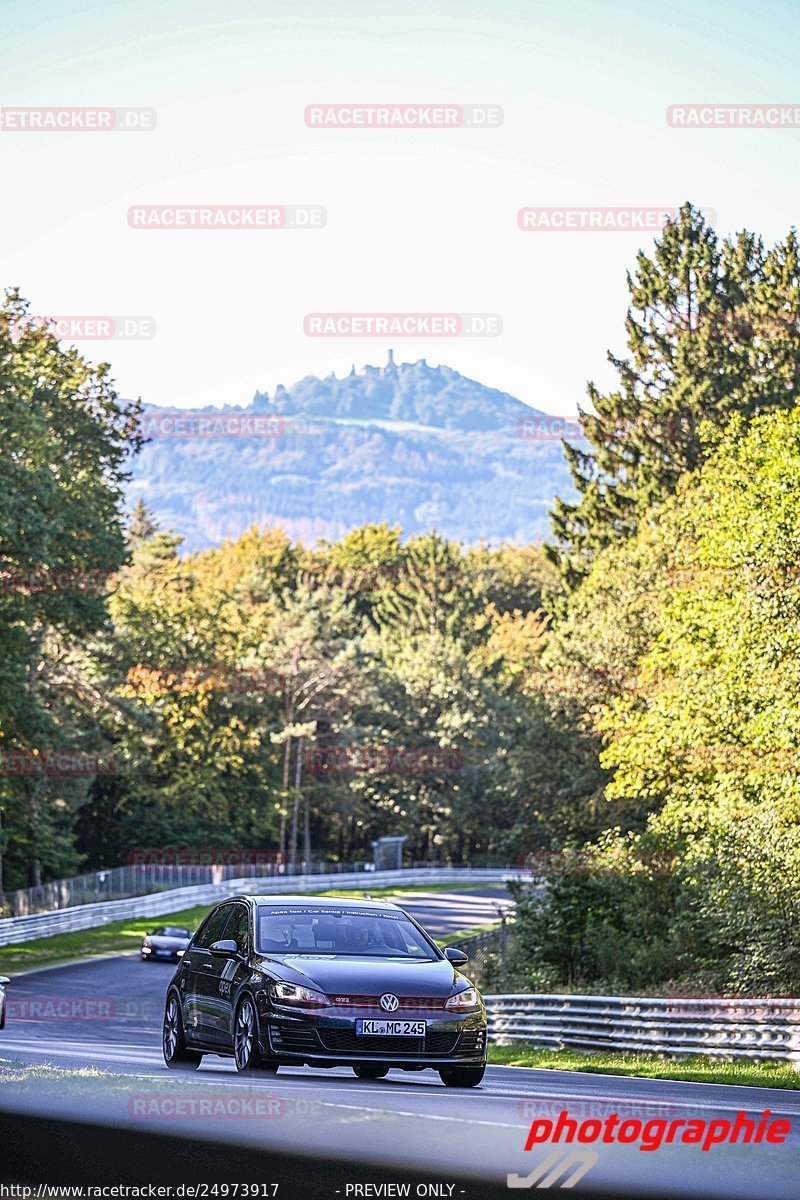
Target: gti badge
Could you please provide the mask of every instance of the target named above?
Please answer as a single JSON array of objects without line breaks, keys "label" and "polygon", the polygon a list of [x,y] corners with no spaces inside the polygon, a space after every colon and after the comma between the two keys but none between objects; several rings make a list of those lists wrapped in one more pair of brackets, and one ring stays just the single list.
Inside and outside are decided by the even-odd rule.
[{"label": "gti badge", "polygon": [[389,992],[381,996],[379,1002],[382,1009],[387,1012],[393,1012],[397,1010],[399,1005],[399,1001],[397,997]]}]

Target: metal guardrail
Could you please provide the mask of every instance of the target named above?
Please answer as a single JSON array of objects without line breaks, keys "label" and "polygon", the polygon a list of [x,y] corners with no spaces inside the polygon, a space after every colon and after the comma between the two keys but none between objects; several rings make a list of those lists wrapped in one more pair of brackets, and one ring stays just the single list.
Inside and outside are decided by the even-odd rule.
[{"label": "metal guardrail", "polygon": [[201,905],[210,905],[235,894],[284,894],[328,887],[347,888],[363,888],[443,882],[498,882],[526,876],[513,869],[451,867],[340,873],[296,875],[228,879],[218,883],[175,889],[119,900],[0,920],[0,947],[66,932],[80,931],[132,917],[155,916]]},{"label": "metal guardrail", "polygon": [[[219,861],[204,851],[140,852],[144,855],[164,853],[164,861],[135,861],[129,865],[103,869],[70,878],[49,882],[36,887],[4,892],[4,900],[12,918],[88,904],[99,903],[182,887],[196,886],[242,878],[344,872],[373,869],[370,861],[345,864],[321,861],[298,864],[298,871],[266,861],[264,855],[270,852],[228,851],[221,849]],[[252,854],[254,861],[247,861],[247,854]],[[202,860],[192,863],[192,855]],[[176,862],[166,861],[174,855]]]},{"label": "metal guardrail", "polygon": [[535,994],[531,995],[486,995],[490,1039],[500,1046],[520,1042],[546,1048],[585,1050],[622,1050],[676,1057],[700,1054],[713,1058],[740,1058],[773,1059],[800,1063],[800,999],[696,998],[652,998]]}]

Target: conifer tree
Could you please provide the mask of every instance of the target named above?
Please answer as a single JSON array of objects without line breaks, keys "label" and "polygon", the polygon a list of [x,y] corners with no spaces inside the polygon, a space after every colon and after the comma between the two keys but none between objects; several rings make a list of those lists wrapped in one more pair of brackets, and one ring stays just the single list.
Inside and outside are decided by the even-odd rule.
[{"label": "conifer tree", "polygon": [[651,256],[640,251],[634,272],[628,274],[630,301],[626,319],[627,355],[607,354],[620,382],[605,395],[590,381],[587,392],[593,411],[581,411],[580,424],[590,447],[563,444],[579,497],[575,504],[557,498],[551,517],[556,542],[545,550],[571,590],[580,583],[599,549],[634,532],[642,513],[674,492],[680,476],[702,464],[715,439],[701,430],[704,422],[722,429],[737,412],[748,419],[760,411],[794,405],[800,385],[800,285],[797,238],[793,229],[784,242],[766,252],[761,239],[746,231],[721,242],[698,209],[687,203],[664,229]]}]

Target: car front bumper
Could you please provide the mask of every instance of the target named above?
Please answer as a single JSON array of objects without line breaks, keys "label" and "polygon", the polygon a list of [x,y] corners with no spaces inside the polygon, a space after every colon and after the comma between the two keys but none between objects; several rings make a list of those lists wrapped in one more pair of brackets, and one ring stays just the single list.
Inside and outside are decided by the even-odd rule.
[{"label": "car front bumper", "polygon": [[141,958],[169,962],[180,962],[185,952],[184,950],[172,950],[164,948],[152,947],[141,947]]},{"label": "car front bumper", "polygon": [[359,1065],[371,1062],[404,1069],[435,1068],[457,1065],[476,1066],[484,1063],[486,1058],[486,1018],[481,1010],[461,1016],[439,1010],[433,1011],[397,1012],[393,1017],[426,1021],[426,1037],[363,1036],[356,1033],[356,1021],[361,1018],[375,1019],[375,1009],[352,1009],[347,1016],[320,1014],[288,1014],[265,1006],[259,1015],[261,1053],[267,1058],[315,1066]]}]

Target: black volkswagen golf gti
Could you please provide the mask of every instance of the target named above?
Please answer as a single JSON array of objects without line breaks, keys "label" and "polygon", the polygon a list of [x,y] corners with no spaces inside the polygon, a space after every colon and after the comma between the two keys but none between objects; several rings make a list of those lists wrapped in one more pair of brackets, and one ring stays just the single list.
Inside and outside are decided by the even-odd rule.
[{"label": "black volkswagen golf gti", "polygon": [[168,988],[163,1031],[164,1059],[170,1068],[195,1069],[205,1053],[234,1056],[238,1071],[277,1070],[280,1065],[351,1066],[360,1078],[379,1079],[392,1068],[415,1071],[431,1066],[447,1086],[470,1087],[480,1084],[486,1065],[486,1012],[479,991],[456,969],[468,960],[463,952],[448,948],[443,954],[420,926],[399,907],[386,903],[293,897],[237,897],[213,908],[192,939]]}]

